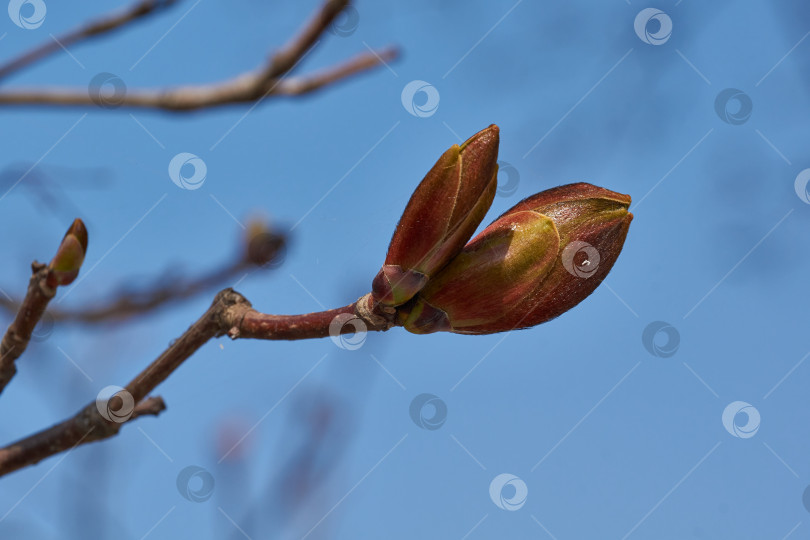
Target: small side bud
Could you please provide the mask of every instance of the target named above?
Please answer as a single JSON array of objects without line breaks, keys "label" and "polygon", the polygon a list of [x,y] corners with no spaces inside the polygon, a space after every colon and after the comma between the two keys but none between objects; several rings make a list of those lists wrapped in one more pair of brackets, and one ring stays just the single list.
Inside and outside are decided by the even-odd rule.
[{"label": "small side bud", "polygon": [[88,247],[88,235],[83,220],[76,218],[64,236],[55,256],[48,265],[49,272],[48,281],[49,286],[67,285],[73,282],[78,275]]},{"label": "small side bud", "polygon": [[257,219],[251,219],[247,225],[245,233],[245,252],[244,257],[246,261],[257,266],[263,266],[271,262],[276,261],[283,252],[286,244],[286,240],[284,236],[273,231],[264,220]]}]

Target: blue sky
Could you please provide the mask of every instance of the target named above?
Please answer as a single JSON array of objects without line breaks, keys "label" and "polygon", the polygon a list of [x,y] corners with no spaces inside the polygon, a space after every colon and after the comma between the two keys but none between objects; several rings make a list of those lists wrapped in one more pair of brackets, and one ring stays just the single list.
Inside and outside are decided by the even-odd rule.
[{"label": "blue sky", "polygon": [[[79,285],[60,292],[59,305],[80,308],[121,289],[216,268],[234,256],[245,218],[258,213],[293,232],[283,266],[250,275],[237,286],[262,312],[298,313],[345,305],[368,291],[400,214],[417,182],[446,148],[494,122],[501,127],[500,160],[514,167],[516,186],[495,198],[490,218],[538,190],[582,180],[632,195],[634,220],[623,252],[605,283],[586,301],[557,320],[529,330],[488,336],[411,335],[401,329],[370,336],[355,350],[342,349],[328,339],[291,343],[211,341],[158,388],[169,409],[158,418],[137,419],[112,440],[82,447],[1,479],[0,533],[15,538],[372,538],[800,538],[810,526],[802,494],[810,483],[810,413],[807,320],[810,206],[801,174],[808,167],[810,14],[802,2],[659,2],[415,1],[406,3],[357,1],[357,26],[344,37],[327,33],[295,74],[326,67],[367,49],[397,44],[403,55],[395,63],[307,97],[183,114],[133,110],[2,108],[3,171],[34,171],[0,201],[4,261],[0,287],[13,296],[24,293],[31,259],[47,260],[76,214],[88,223],[91,245]],[[258,65],[306,19],[316,2],[188,2],[108,37],[80,44],[4,81],[6,85],[87,85],[99,72],[113,73],[130,89],[222,80]],[[215,290],[137,321],[113,327],[61,326],[21,357],[18,376],[3,394],[2,440],[10,441],[70,416],[108,385],[125,385],[205,310]],[[99,6],[46,3],[47,13],[40,27],[24,30],[5,17],[0,24],[0,56],[7,59],[99,13]],[[199,189],[183,191],[169,179],[168,164],[181,151],[199,156],[208,171]],[[414,399],[428,392],[448,410],[439,429],[420,428],[408,412]],[[506,472],[518,478],[499,491],[510,501],[524,484],[527,495],[516,510],[501,509],[490,495],[491,482]],[[191,489],[207,494],[202,503],[185,499],[176,481],[188,465],[202,468]],[[411,81],[425,81],[433,90],[413,96],[420,116],[404,107],[402,92]],[[46,208],[31,181],[37,178],[62,202]],[[251,432],[225,461],[220,447]],[[644,329],[659,321],[661,330],[644,342]],[[18,178],[4,173],[3,193]]]}]

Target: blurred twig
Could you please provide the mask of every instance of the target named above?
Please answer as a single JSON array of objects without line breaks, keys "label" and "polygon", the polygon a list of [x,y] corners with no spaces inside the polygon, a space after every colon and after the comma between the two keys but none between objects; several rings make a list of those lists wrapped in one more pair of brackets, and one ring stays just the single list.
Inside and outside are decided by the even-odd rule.
[{"label": "blurred twig", "polygon": [[[255,222],[249,226],[249,232],[244,253],[236,260],[199,277],[185,280],[173,275],[157,280],[155,284],[145,289],[122,291],[99,305],[73,309],[49,309],[47,313],[55,321],[83,323],[88,324],[117,322],[148,313],[167,304],[189,298],[213,288],[221,286],[227,281],[251,269],[277,263],[285,248],[286,238]],[[19,310],[20,302],[12,298],[0,297],[0,308],[15,311]]]},{"label": "blurred twig", "polygon": [[141,0],[129,7],[104,16],[98,20],[92,21],[72,30],[41,45],[0,66],[0,79],[39,61],[50,55],[78,42],[107,33],[120,27],[175,4],[178,0]]},{"label": "blurred twig", "polygon": [[[388,48],[374,52],[365,52],[350,60],[310,76],[284,79],[320,40],[321,36],[341,11],[349,4],[349,0],[326,0],[324,4],[291,40],[270,57],[266,63],[254,71],[244,73],[223,82],[170,88],[128,90],[115,98],[114,107],[150,108],[174,111],[186,111],[249,102],[259,102],[269,96],[287,96],[304,94],[321,88],[394,59],[397,54],[396,48]],[[96,106],[98,98],[86,89],[52,88],[25,88],[0,92],[0,105]]]}]

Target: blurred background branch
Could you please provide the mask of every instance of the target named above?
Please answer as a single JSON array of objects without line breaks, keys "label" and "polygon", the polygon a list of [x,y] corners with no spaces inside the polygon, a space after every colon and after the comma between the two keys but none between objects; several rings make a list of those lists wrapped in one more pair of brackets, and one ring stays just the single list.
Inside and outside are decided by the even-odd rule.
[{"label": "blurred background branch", "polygon": [[[371,50],[313,75],[285,79],[320,41],[321,36],[344,8],[349,4],[349,0],[327,0],[294,37],[254,71],[240,74],[226,81],[206,84],[153,89],[127,89],[123,86],[115,86],[111,95],[104,95],[103,80],[97,89],[92,81],[89,88],[20,88],[0,92],[0,105],[38,105],[94,107],[102,104],[108,108],[149,108],[173,111],[186,111],[249,102],[259,102],[270,96],[289,96],[306,94],[386,63],[397,57],[396,48],[387,48],[376,51]],[[163,2],[155,1],[142,1],[125,11],[88,24],[40,46],[0,67],[0,78],[33,64],[65,46],[120,28],[158,10],[174,4],[176,0]]]}]

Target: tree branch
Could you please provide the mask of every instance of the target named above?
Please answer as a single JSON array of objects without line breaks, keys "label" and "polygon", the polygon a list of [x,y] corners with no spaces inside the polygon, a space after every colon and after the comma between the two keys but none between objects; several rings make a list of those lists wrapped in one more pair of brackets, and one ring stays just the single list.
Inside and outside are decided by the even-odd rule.
[{"label": "tree branch", "polygon": [[47,265],[33,261],[32,266],[32,273],[25,298],[21,302],[15,318],[8,328],[0,343],[0,391],[1,393],[16,373],[16,361],[26,349],[35,328],[44,313],[49,302],[55,296],[58,285],[66,285],[73,281],[78,273],[87,247],[87,232],[81,220],[76,219],[65,235],[53,260]]},{"label": "tree branch", "polygon": [[[90,442],[102,440],[116,435],[124,423],[144,414],[157,414],[165,408],[161,398],[145,398],[163,381],[210,339],[227,334],[231,339],[244,338],[275,340],[290,340],[305,339],[357,332],[358,326],[344,323],[359,318],[366,331],[385,331],[395,325],[394,311],[385,311],[379,306],[374,305],[369,294],[354,303],[339,309],[310,314],[286,316],[263,314],[253,309],[249,301],[233,289],[226,289],[217,294],[212,304],[200,318],[118,394],[123,403],[115,412],[116,416],[111,420],[102,415],[98,400],[86,406],[72,418],[0,449],[0,476],[39,462],[45,458]],[[346,321],[337,328],[332,322],[344,314]],[[131,403],[134,408],[126,410],[126,403]]]},{"label": "tree branch", "polygon": [[102,35],[141,18],[173,5],[178,0],[142,0],[127,8],[108,14],[99,19],[85,24],[47,42],[0,66],[0,79],[39,61],[62,49],[86,39]]},{"label": "tree branch", "polygon": [[[298,33],[263,65],[251,72],[247,72],[225,81],[200,85],[193,85],[171,88],[126,90],[110,100],[109,107],[148,108],[176,111],[188,111],[251,102],[258,102],[269,96],[285,96],[300,95],[314,91],[392,60],[398,55],[397,50],[393,48],[363,54],[315,75],[285,81],[284,77],[297,66],[311,48],[318,44],[321,35],[350,0],[327,0]],[[0,93],[0,105],[96,106],[101,98],[83,88],[21,88]]]}]

